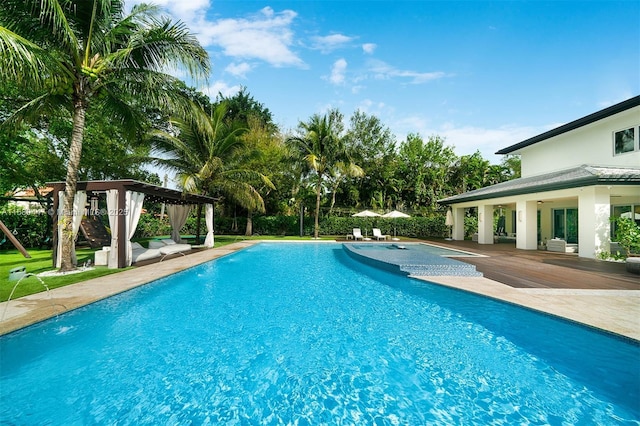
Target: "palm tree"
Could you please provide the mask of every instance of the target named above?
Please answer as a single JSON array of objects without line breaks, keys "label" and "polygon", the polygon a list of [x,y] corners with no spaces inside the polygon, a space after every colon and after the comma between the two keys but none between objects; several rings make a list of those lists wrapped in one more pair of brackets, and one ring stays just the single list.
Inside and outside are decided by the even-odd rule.
[{"label": "palm tree", "polygon": [[192,112],[184,118],[174,118],[171,122],[171,132],[154,130],[149,133],[158,155],[151,160],[159,166],[176,171],[180,186],[187,192],[213,196],[225,196],[243,207],[253,211],[264,212],[264,202],[260,194],[250,183],[258,179],[273,189],[271,181],[265,176],[253,170],[242,167],[242,160],[246,145],[241,137],[247,130],[233,122],[226,121],[227,108],[224,102],[213,109],[210,115],[194,104]]},{"label": "palm tree", "polygon": [[16,123],[24,119],[33,119],[65,109],[70,113],[73,124],[69,147],[66,176],[65,203],[61,219],[63,225],[62,270],[73,269],[71,254],[72,245],[71,218],[81,156],[86,114],[89,108],[101,109],[102,113],[128,128],[135,129],[142,120],[140,110],[144,108],[179,107],[181,97],[172,92],[178,80],[165,72],[170,68],[183,67],[195,78],[209,75],[209,61],[207,53],[182,23],[172,21],[161,16],[159,8],[144,4],[136,5],[127,16],[124,11],[124,0],[4,0],[0,9],[0,82],[7,81],[30,88],[39,94],[21,107],[10,121]]},{"label": "palm tree", "polygon": [[319,237],[319,215],[323,186],[327,177],[333,174],[340,174],[333,170],[340,165],[344,171],[350,175],[362,175],[362,169],[350,160],[340,134],[342,115],[338,110],[332,110],[324,116],[316,114],[312,116],[308,122],[299,124],[300,129],[304,134],[300,136],[289,138],[289,142],[300,155],[301,160],[305,161],[311,172],[315,174],[316,204],[314,219],[314,239]]}]

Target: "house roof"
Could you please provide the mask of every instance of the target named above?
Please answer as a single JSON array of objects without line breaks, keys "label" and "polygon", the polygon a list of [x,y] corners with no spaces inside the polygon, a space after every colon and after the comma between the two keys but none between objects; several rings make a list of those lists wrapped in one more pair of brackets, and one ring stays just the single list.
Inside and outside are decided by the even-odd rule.
[{"label": "house roof", "polygon": [[[6,194],[7,197],[19,198],[30,199],[37,199],[35,191],[33,188],[19,188],[14,191]],[[47,196],[54,188],[47,186],[46,187],[38,188],[39,195],[43,197]]]},{"label": "house roof", "polygon": [[[122,191],[129,190],[144,193],[148,201],[155,202],[163,202],[169,204],[212,204],[219,200],[215,198],[206,196],[185,193],[180,191],[162,187],[133,180],[108,180],[106,181],[81,181],[77,182],[77,190],[100,192],[115,189]],[[51,182],[46,184],[55,188],[51,193],[65,189],[65,182]]]},{"label": "house roof", "polygon": [[603,184],[608,185],[640,185],[640,168],[624,168],[584,165],[572,168],[536,176],[516,179],[446,198],[437,202],[447,205],[464,202],[490,199],[499,197],[519,195],[531,193],[573,188]]},{"label": "house roof", "polygon": [[500,150],[495,154],[510,154],[521,149],[562,134],[595,122],[640,105],[640,95],[609,107],[576,120],[516,144]]}]

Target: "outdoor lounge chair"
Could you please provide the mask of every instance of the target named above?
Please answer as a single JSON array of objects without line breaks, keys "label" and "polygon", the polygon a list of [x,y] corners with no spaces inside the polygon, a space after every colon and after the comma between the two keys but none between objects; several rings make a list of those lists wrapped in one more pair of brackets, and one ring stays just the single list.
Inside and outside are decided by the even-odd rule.
[{"label": "outdoor lounge chair", "polygon": [[361,230],[360,228],[353,228],[353,233],[352,233],[354,240],[358,240],[358,239],[362,240],[364,239],[362,235]]},{"label": "outdoor lounge chair", "polygon": [[193,248],[190,244],[177,244],[174,240],[170,239],[164,239],[160,240],[154,240],[149,242],[149,248],[158,248],[162,256],[161,261],[168,256],[174,254],[180,254],[184,256],[184,252],[189,251]]},{"label": "outdoor lounge chair", "polygon": [[160,249],[156,249],[152,248],[147,249],[142,246],[136,242],[131,242],[132,250],[132,263],[135,263],[156,258],[163,256],[161,255]]},{"label": "outdoor lounge chair", "polygon": [[386,240],[388,236],[386,235],[381,234],[381,230],[378,228],[373,228],[372,230],[373,236],[372,234],[372,238],[376,238],[378,240]]}]

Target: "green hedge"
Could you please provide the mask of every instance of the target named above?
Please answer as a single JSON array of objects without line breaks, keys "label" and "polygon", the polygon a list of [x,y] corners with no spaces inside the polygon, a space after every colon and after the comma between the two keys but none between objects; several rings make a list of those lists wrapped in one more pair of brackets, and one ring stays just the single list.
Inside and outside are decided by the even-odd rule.
[{"label": "green hedge", "polygon": [[[48,223],[49,217],[46,213],[36,214],[32,214],[24,212],[4,212],[0,214],[0,219],[5,225],[15,236],[22,245],[26,248],[38,248],[49,243],[51,233],[49,224]],[[0,249],[14,248],[12,243],[7,239],[0,247]],[[0,231],[0,240],[4,239],[4,234]]]},{"label": "green hedge", "polygon": [[[360,228],[370,236],[373,227],[380,228],[383,234],[394,235],[394,227],[396,235],[410,237],[427,237],[440,238],[448,236],[449,229],[444,223],[444,216],[401,218],[397,219],[341,217],[324,217],[320,223],[320,235],[349,235],[354,228]],[[48,218],[46,214],[0,213],[0,218],[11,231],[15,229],[18,240],[26,247],[40,247],[52,233],[47,222]],[[253,233],[260,235],[276,235],[285,236],[299,235],[299,216],[255,216],[253,220]],[[167,217],[162,220],[151,214],[141,214],[134,238],[148,238],[172,233]],[[244,235],[246,227],[246,217],[215,217],[215,233],[223,235]],[[186,224],[180,233],[192,235],[196,233],[196,218],[194,212],[188,219]],[[471,235],[478,228],[474,218],[465,218],[465,235]],[[313,235],[313,217],[305,216],[304,221],[304,235],[308,236]],[[205,218],[201,219],[201,236],[206,234]],[[1,248],[12,246],[10,242],[6,242]]]},{"label": "green hedge", "polygon": [[[444,216],[402,218],[396,219],[372,218],[338,217],[331,217],[320,219],[320,235],[345,235],[351,233],[354,228],[359,228],[370,235],[373,227],[380,228],[383,234],[393,235],[395,230],[397,235],[411,237],[431,237],[440,238],[448,236],[449,229],[444,223]],[[255,216],[253,220],[253,233],[260,235],[272,235],[285,236],[299,235],[299,216]],[[169,234],[171,230],[167,219],[161,222],[158,218],[151,215],[142,215],[139,222],[135,237],[150,237]],[[244,235],[246,227],[246,217],[215,217],[215,234],[228,235]],[[196,218],[192,214],[180,233],[192,235],[196,233]],[[304,220],[304,235],[309,236],[313,234],[313,217],[306,216]],[[205,222],[202,218],[201,227],[201,236],[206,233]]]}]

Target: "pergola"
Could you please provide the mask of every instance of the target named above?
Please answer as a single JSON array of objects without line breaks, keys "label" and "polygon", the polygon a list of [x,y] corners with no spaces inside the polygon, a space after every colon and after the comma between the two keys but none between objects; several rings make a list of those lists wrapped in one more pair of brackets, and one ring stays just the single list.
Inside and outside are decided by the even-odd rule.
[{"label": "pergola", "polygon": [[[167,204],[173,229],[172,236],[179,235],[179,230],[184,224],[190,208],[194,205],[206,207],[206,222],[208,230],[205,246],[213,247],[213,207],[217,199],[206,196],[185,193],[180,191],[149,184],[133,180],[112,180],[108,181],[83,181],[77,182],[77,192],[74,200],[73,219],[74,239],[78,231],[82,217],[86,212],[87,195],[106,194],[107,208],[104,213],[108,215],[111,231],[111,240],[109,260],[109,268],[122,268],[131,265],[131,245],[130,240],[134,233],[139,219],[143,200],[154,202],[161,202]],[[54,264],[59,267],[60,260],[59,253],[59,237],[61,230],[58,223],[58,219],[62,212],[61,207],[66,186],[66,182],[52,182],[46,184],[54,188],[49,195],[53,197],[52,214],[53,222]]]}]

